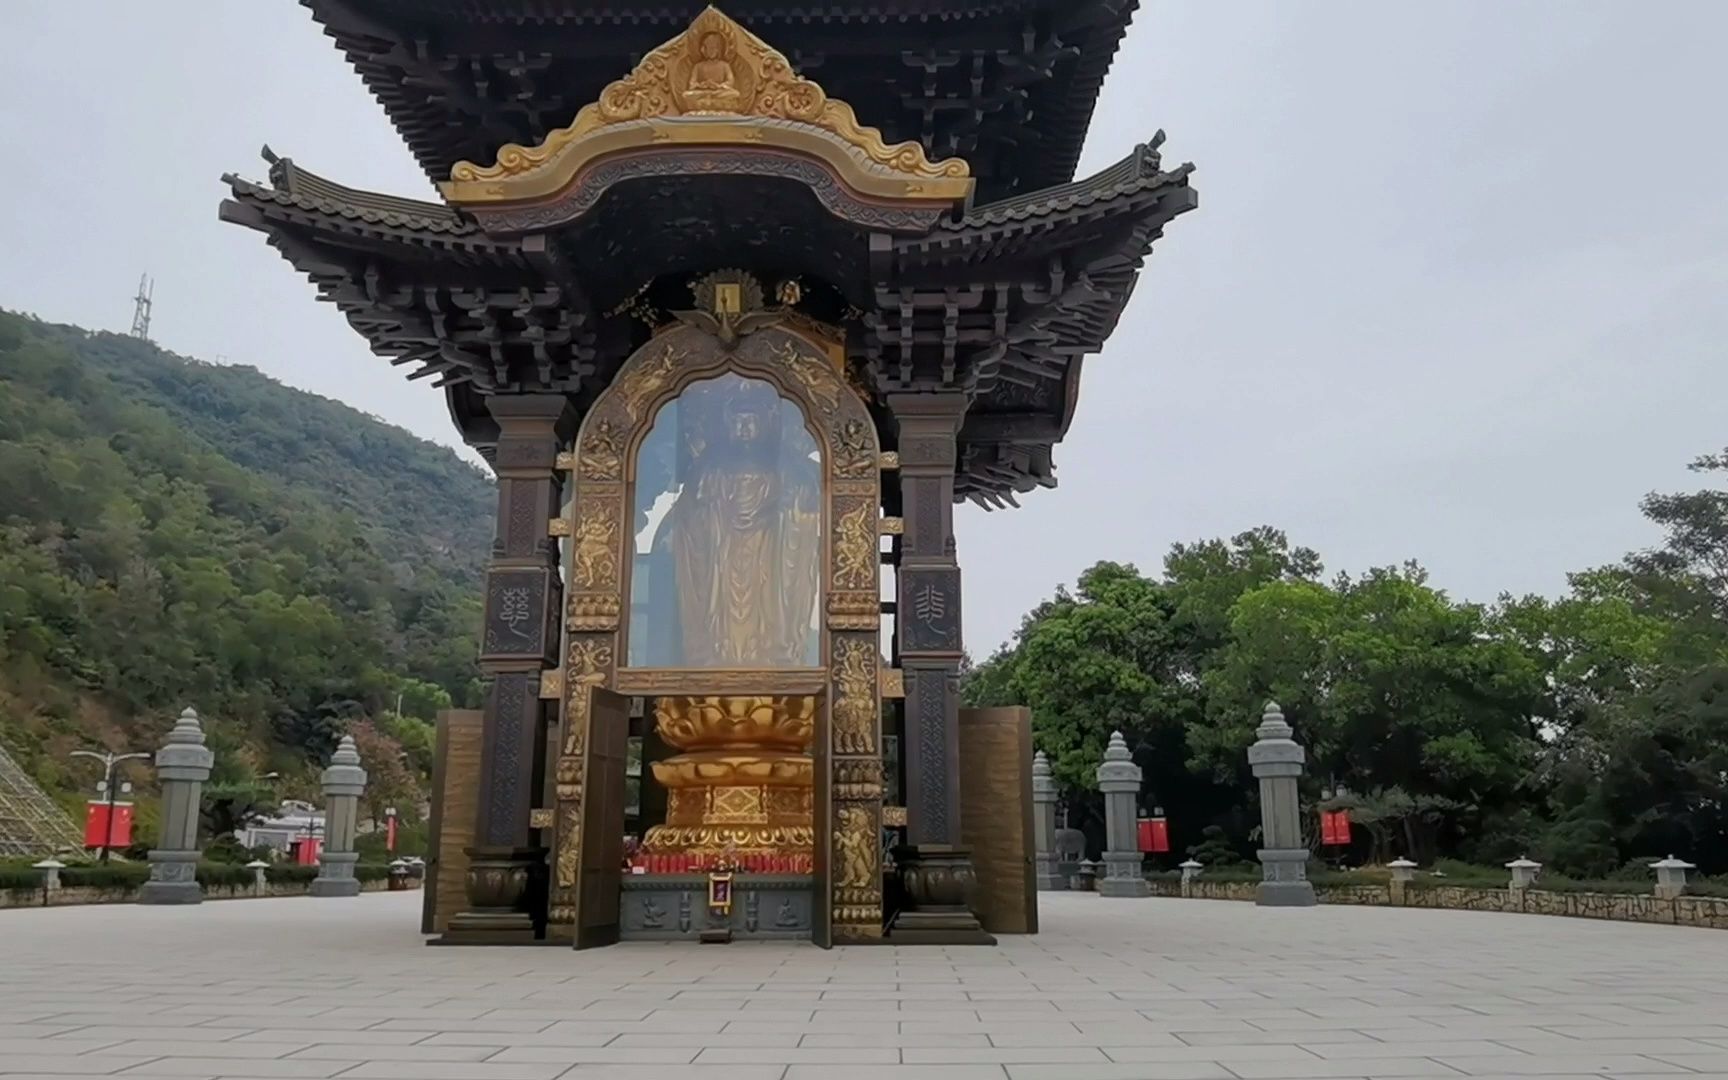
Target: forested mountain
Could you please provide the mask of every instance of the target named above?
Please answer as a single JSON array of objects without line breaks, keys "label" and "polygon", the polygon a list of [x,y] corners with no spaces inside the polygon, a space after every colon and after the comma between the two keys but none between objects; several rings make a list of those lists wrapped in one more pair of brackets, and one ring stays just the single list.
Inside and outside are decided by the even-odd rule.
[{"label": "forested mountain", "polygon": [[155,748],[173,713],[190,704],[202,713],[220,757],[218,783],[245,785],[268,771],[282,772],[286,795],[305,785],[341,726],[359,730],[379,754],[408,755],[407,775],[380,779],[407,785],[428,761],[431,716],[440,705],[473,701],[481,566],[488,550],[494,496],[491,478],[453,453],[334,401],[285,387],[250,367],[213,365],[177,356],[141,341],[0,312],[0,738],[50,789],[68,797],[94,779],[66,762],[66,750],[95,742],[127,750]]}]

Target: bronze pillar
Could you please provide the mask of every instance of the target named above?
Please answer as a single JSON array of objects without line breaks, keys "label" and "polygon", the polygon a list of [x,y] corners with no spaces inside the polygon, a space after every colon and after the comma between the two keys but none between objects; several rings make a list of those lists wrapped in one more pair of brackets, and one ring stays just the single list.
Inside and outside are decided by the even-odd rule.
[{"label": "bronze pillar", "polygon": [[546,718],[539,691],[541,671],[557,665],[561,589],[557,573],[558,547],[548,524],[559,514],[561,478],[555,459],[573,433],[575,416],[563,394],[493,395],[487,405],[500,430],[492,464],[498,479],[497,525],[487,577],[479,664],[487,681],[474,838],[466,880],[467,905],[452,920],[441,944],[531,944],[544,929],[547,844],[530,822],[544,774]]},{"label": "bronze pillar", "polygon": [[975,882],[969,851],[961,843],[958,731],[958,674],[962,657],[961,580],[952,528],[957,437],[968,403],[964,393],[889,394],[888,403],[897,425],[904,534],[900,551],[895,641],[905,683],[903,749],[907,780],[908,846],[896,853],[907,907],[896,916],[890,939],[947,943],[993,943],[968,906]]}]

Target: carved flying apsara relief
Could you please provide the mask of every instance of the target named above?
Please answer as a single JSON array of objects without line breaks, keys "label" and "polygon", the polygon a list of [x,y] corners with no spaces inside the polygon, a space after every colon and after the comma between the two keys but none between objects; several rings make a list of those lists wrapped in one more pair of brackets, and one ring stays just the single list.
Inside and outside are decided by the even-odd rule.
[{"label": "carved flying apsara relief", "polygon": [[801,384],[824,416],[830,416],[839,409],[843,385],[824,361],[797,346],[791,341],[783,341],[770,352],[772,359],[785,366],[786,370]]},{"label": "carved flying apsara relief", "polygon": [[630,420],[640,422],[652,400],[674,382],[679,365],[687,357],[687,352],[667,342],[645,363],[628,369],[615,386]]}]

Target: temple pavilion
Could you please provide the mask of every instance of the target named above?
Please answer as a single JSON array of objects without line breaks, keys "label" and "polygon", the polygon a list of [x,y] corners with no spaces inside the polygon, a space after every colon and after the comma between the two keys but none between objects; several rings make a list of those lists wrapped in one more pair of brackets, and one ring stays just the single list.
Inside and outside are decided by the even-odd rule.
[{"label": "temple pavilion", "polygon": [[871,0],[632,4],[577,0],[302,0],[385,111],[432,184],[423,199],[356,190],[266,148],[263,182],[228,176],[222,219],[258,231],[387,362],[442,392],[453,424],[497,473],[499,497],[478,661],[489,685],[483,708],[440,717],[432,871],[423,929],[439,944],[606,944],[620,939],[778,937],[838,943],[989,943],[997,933],[1035,931],[1026,711],[960,708],[962,568],[951,528],[956,502],[999,508],[1055,481],[1054,452],[1076,414],[1083,358],[1103,347],[1166,223],[1197,205],[1187,165],[1165,166],[1158,132],[1092,177],[1073,178],[1095,100],[1136,6],[1134,0]]}]

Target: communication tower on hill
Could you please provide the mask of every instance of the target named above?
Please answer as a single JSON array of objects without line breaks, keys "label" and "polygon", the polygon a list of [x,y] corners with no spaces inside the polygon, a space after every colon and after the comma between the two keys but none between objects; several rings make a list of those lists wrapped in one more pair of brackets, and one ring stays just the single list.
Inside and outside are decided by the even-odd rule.
[{"label": "communication tower on hill", "polygon": [[149,330],[153,289],[153,280],[146,274],[141,276],[137,294],[134,299],[135,309],[130,335],[146,341],[150,341]]}]

